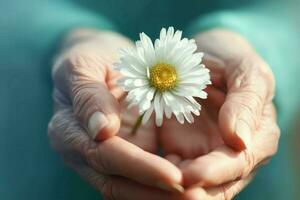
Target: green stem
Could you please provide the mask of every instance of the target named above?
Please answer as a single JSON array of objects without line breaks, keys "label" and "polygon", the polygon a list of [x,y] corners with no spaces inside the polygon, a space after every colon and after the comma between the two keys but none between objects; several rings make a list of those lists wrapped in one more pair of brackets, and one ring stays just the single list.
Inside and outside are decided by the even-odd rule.
[{"label": "green stem", "polygon": [[139,116],[136,121],[131,132],[132,135],[136,135],[135,134],[141,125],[142,123],[142,121],[144,114],[143,114]]}]

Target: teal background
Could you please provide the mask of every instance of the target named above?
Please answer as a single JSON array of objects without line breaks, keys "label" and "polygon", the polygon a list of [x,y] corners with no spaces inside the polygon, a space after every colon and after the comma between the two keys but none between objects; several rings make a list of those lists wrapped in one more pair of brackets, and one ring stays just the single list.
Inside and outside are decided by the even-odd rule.
[{"label": "teal background", "polygon": [[128,1],[116,0],[107,1],[101,0],[18,0],[8,1],[0,0],[0,200],[60,200],[99,199],[99,194],[87,184],[80,179],[72,170],[64,166],[58,155],[50,148],[47,136],[47,124],[52,114],[52,99],[51,66],[63,35],[70,30],[79,27],[90,27],[115,30],[120,32],[135,40],[139,32],[143,31],[155,38],[162,26],[174,26],[185,31],[189,35],[215,27],[223,27],[242,33],[268,62],[272,67],[277,80],[277,91],[276,102],[279,112],[279,121],[283,135],[281,140],[279,152],[269,165],[260,170],[256,178],[248,188],[239,195],[237,199],[272,199],[276,200],[287,199],[296,199],[297,180],[298,180],[295,158],[290,152],[289,138],[294,133],[292,128],[299,110],[300,89],[297,83],[299,71],[299,28],[297,10],[299,6],[298,1],[272,1],[222,0],[208,1],[192,0],[188,1],[166,0],[132,0]]}]

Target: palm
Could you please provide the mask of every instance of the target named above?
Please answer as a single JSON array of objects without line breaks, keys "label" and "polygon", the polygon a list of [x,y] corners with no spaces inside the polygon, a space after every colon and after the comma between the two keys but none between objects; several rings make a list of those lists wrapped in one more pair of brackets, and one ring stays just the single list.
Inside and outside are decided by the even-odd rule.
[{"label": "palm", "polygon": [[156,153],[157,147],[158,147],[157,140],[156,128],[154,123],[151,119],[147,124],[141,126],[135,134],[132,134],[132,129],[138,117],[138,112],[137,108],[127,109],[127,105],[124,101],[122,102],[121,103],[121,127],[119,132],[117,135],[138,146],[146,151],[153,153]]},{"label": "palm", "polygon": [[138,114],[136,109],[127,110],[125,104],[122,108],[122,124],[118,135],[145,150],[157,154],[159,145],[165,156],[172,155],[179,155],[183,160],[187,159],[191,159],[207,153],[215,147],[222,143],[223,143],[219,134],[217,120],[217,110],[208,104],[204,104],[201,112],[201,116],[195,118],[195,122],[192,124],[185,123],[184,125],[179,124],[177,120],[173,117],[170,119],[165,121],[163,127],[157,129],[153,120],[149,121],[146,125],[141,126],[139,130],[132,136],[131,130],[137,118]]},{"label": "palm", "polygon": [[208,89],[209,96],[207,100],[200,102],[202,106],[201,115],[195,118],[195,122],[191,124],[186,123],[182,126],[174,117],[165,120],[161,128],[157,128],[153,120],[151,120],[145,125],[141,126],[137,133],[133,135],[130,133],[138,115],[137,109],[132,109],[128,110],[125,102],[121,101],[122,109],[122,125],[118,135],[123,138],[131,142],[147,151],[154,153],[158,153],[158,147],[161,147],[164,156],[172,155],[176,155],[182,158],[183,160],[195,158],[207,153],[217,146],[223,143],[223,142],[219,133],[218,122],[218,112],[220,108],[220,103],[215,103],[219,101],[218,96],[210,95],[210,91],[219,91],[222,95],[223,91],[217,88],[213,85]]},{"label": "palm", "polygon": [[160,130],[159,136],[159,140],[164,150],[165,156],[174,154],[180,156],[183,160],[188,159],[192,159],[207,153],[222,142],[218,129],[217,110],[207,105],[203,105],[202,110],[200,116],[195,118],[195,122],[192,124],[185,123],[184,125],[179,124],[174,118],[166,122]]},{"label": "palm", "polygon": [[185,123],[184,126],[178,123],[175,118],[172,118],[166,122],[160,130],[159,136],[159,140],[161,144],[164,149],[165,155],[175,154],[181,157],[183,161],[187,159],[192,159],[207,153],[217,146],[223,142],[219,133],[218,122],[218,116],[219,106],[213,103],[217,100],[215,96],[211,96],[209,91],[214,90],[213,86],[210,86],[210,90],[208,91],[208,99],[200,102],[202,106],[201,115],[195,118],[195,122],[192,124]]}]

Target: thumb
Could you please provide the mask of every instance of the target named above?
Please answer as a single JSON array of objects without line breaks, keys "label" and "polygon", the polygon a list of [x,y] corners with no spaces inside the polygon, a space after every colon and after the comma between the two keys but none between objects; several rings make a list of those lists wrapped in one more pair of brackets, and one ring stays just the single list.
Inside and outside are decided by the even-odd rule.
[{"label": "thumb", "polygon": [[109,71],[109,67],[113,62],[106,58],[103,58],[102,55],[95,51],[89,51],[89,47],[88,49],[77,49],[69,53],[67,57],[61,65],[65,66],[60,69],[64,72],[57,72],[57,74],[66,74],[63,78],[65,81],[69,91],[67,92],[73,106],[73,110],[75,115],[82,125],[87,131],[90,137],[97,140],[104,140],[114,135],[119,131],[120,125],[120,107],[117,98],[123,95],[113,83],[115,79],[117,79],[119,75],[113,74],[117,72]]},{"label": "thumb", "polygon": [[74,112],[77,117],[83,126],[87,129],[89,136],[93,139],[100,140],[104,140],[114,135],[119,131],[120,125],[120,111],[119,104],[115,97],[114,97],[103,83],[97,82],[92,82],[79,85],[74,89],[73,106]]},{"label": "thumb", "polygon": [[242,150],[250,146],[251,142],[251,135],[258,125],[261,117],[263,107],[266,102],[271,101],[274,94],[274,79],[271,71],[265,63],[257,62],[261,64],[254,65],[246,61],[242,61],[239,66],[233,67],[229,67],[225,70],[225,74],[228,91],[225,101],[220,110],[219,115],[219,125],[224,142],[228,145],[237,150]]}]

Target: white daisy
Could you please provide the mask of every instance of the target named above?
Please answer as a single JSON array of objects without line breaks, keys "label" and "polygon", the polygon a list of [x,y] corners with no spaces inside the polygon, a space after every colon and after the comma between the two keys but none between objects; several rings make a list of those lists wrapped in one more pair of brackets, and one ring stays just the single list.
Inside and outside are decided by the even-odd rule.
[{"label": "white daisy", "polygon": [[126,99],[129,103],[129,107],[135,105],[139,106],[139,110],[143,123],[147,122],[154,111],[155,113],[156,125],[161,127],[164,115],[169,119],[173,113],[182,125],[185,119],[190,123],[195,122],[192,114],[200,115],[201,105],[193,98],[196,97],[204,99],[207,98],[207,94],[204,90],[208,84],[211,84],[210,79],[209,70],[201,63],[203,55],[202,51],[196,53],[197,46],[193,39],[182,38],[182,31],[174,31],[174,27],[169,27],[167,31],[164,27],[161,31],[159,39],[155,39],[154,45],[150,38],[144,33],[140,33],[140,40],[136,41],[136,48],[131,48],[121,49],[120,62],[115,65],[117,70],[119,70],[123,76],[118,82],[128,93]]}]

